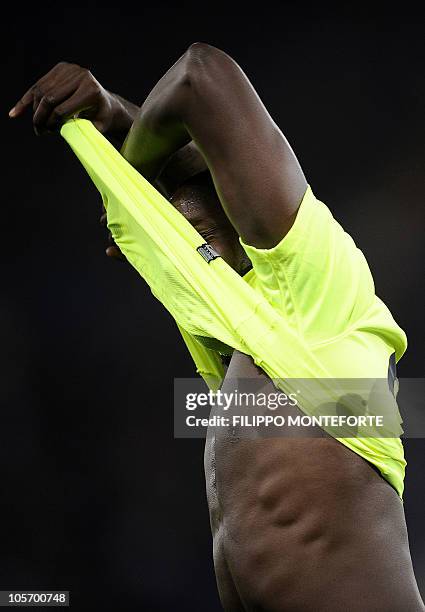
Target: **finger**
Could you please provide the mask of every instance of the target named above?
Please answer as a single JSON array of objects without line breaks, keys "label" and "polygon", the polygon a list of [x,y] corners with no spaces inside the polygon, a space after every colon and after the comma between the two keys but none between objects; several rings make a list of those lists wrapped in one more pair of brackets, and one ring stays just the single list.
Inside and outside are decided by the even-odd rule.
[{"label": "finger", "polygon": [[38,101],[38,103],[35,109],[33,120],[33,124],[36,131],[40,133],[46,129],[48,121],[55,112],[55,110],[61,103],[72,95],[76,88],[75,84],[70,83],[58,90],[56,89],[52,90],[52,93],[47,93],[42,96],[40,100],[34,100],[34,107]]},{"label": "finger", "polygon": [[30,106],[33,101],[33,94],[35,88],[31,87],[9,112],[9,117],[14,118],[19,116]]},{"label": "finger", "polygon": [[33,89],[33,99],[32,104],[33,110],[33,114],[35,113],[41,100],[43,97],[43,91],[37,86],[36,85]]},{"label": "finger", "polygon": [[118,246],[115,242],[112,236],[111,232],[109,232],[108,240],[109,244],[107,247],[105,251],[107,256],[121,261],[127,261],[126,257],[123,254]]},{"label": "finger", "polygon": [[[38,133],[46,130],[45,123],[50,115],[53,108],[72,95],[79,86],[80,80],[76,80],[74,74],[70,73],[64,74],[60,72],[56,74],[51,75],[49,81],[45,81],[45,77],[38,82],[33,88],[33,122],[35,116],[34,131]],[[36,115],[42,100],[43,104],[40,109],[40,115]]]},{"label": "finger", "polygon": [[[41,92],[46,83],[48,83],[57,67],[56,65],[54,68],[41,78],[33,85],[28,89],[22,97],[9,112],[9,116],[12,118],[18,117],[20,115],[32,104],[34,105],[34,99],[38,97],[40,99],[42,96]],[[36,109],[33,107],[34,111]]]},{"label": "finger", "polygon": [[83,111],[87,112],[94,107],[95,101],[93,97],[87,95],[87,91],[83,89],[77,89],[71,97],[53,109],[46,123],[46,127],[49,129],[53,129],[63,122],[66,119]]},{"label": "finger", "polygon": [[123,262],[127,261],[125,257],[119,249],[118,247],[114,246],[108,246],[106,250],[106,254],[107,256],[112,258]]},{"label": "finger", "polygon": [[33,103],[34,93],[38,90],[43,90],[46,85],[50,83],[50,86],[58,77],[60,78],[65,68],[68,67],[67,74],[72,73],[72,69],[75,71],[80,67],[67,64],[66,62],[61,62],[56,65],[33,85],[29,88],[21,98],[9,112],[10,118],[15,118],[19,116]]}]

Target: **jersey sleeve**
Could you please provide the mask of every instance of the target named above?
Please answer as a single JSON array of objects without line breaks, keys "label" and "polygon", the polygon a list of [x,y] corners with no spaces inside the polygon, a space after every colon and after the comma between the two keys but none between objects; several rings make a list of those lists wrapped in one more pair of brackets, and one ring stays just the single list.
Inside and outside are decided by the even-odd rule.
[{"label": "jersey sleeve", "polygon": [[397,325],[385,305],[376,297],[373,279],[367,262],[361,250],[357,248],[352,238],[334,218],[327,206],[314,196],[312,189],[308,186],[298,211],[294,224],[284,238],[272,249],[258,249],[241,241],[242,246],[251,260],[256,278],[256,287],[275,308],[280,311],[293,328],[311,345],[332,341],[361,327],[367,331],[368,321],[373,324],[373,332],[379,334],[379,330],[388,335],[398,351],[402,351],[405,340],[404,332]]}]

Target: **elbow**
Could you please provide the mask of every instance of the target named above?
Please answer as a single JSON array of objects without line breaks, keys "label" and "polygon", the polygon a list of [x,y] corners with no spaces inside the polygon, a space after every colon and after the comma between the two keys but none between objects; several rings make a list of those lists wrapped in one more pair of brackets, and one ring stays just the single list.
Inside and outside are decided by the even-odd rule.
[{"label": "elbow", "polygon": [[187,48],[186,54],[192,59],[201,61],[205,61],[205,59],[209,57],[216,52],[220,52],[217,48],[212,46],[207,43],[199,42],[194,42]]},{"label": "elbow", "polygon": [[223,65],[223,60],[227,55],[214,46],[201,42],[195,42],[190,45],[186,52],[185,73],[185,79],[188,85],[199,85],[209,81],[217,75],[217,70],[220,70]]}]

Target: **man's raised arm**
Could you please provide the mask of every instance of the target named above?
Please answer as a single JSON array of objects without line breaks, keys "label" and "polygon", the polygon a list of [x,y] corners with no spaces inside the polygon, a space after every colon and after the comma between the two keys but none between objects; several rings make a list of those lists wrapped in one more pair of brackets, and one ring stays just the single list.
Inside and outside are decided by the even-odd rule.
[{"label": "man's raised arm", "polygon": [[149,180],[154,180],[170,156],[192,139],[202,154],[211,173],[223,208],[238,233],[246,243],[262,248],[269,248],[277,244],[290,228],[307,186],[306,180],[294,154],[285,138],[270,116],[245,74],[227,54],[214,47],[201,43],[194,43],[168,71],[149,94],[135,120],[121,150],[124,157]]}]

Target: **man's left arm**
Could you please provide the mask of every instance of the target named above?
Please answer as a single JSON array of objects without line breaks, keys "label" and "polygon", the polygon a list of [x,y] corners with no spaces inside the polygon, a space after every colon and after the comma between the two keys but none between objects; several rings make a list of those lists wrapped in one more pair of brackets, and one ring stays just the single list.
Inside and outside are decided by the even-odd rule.
[{"label": "man's left arm", "polygon": [[214,47],[201,43],[194,43],[169,70],[154,88],[144,103],[132,126],[121,151],[125,158],[149,180],[153,182],[171,155],[192,140],[202,154],[214,180],[215,187],[225,212],[244,242],[260,248],[269,248],[277,244],[285,235],[292,225],[307,185],[305,177],[291,148],[282,133],[272,119],[243,71],[227,54]]}]

